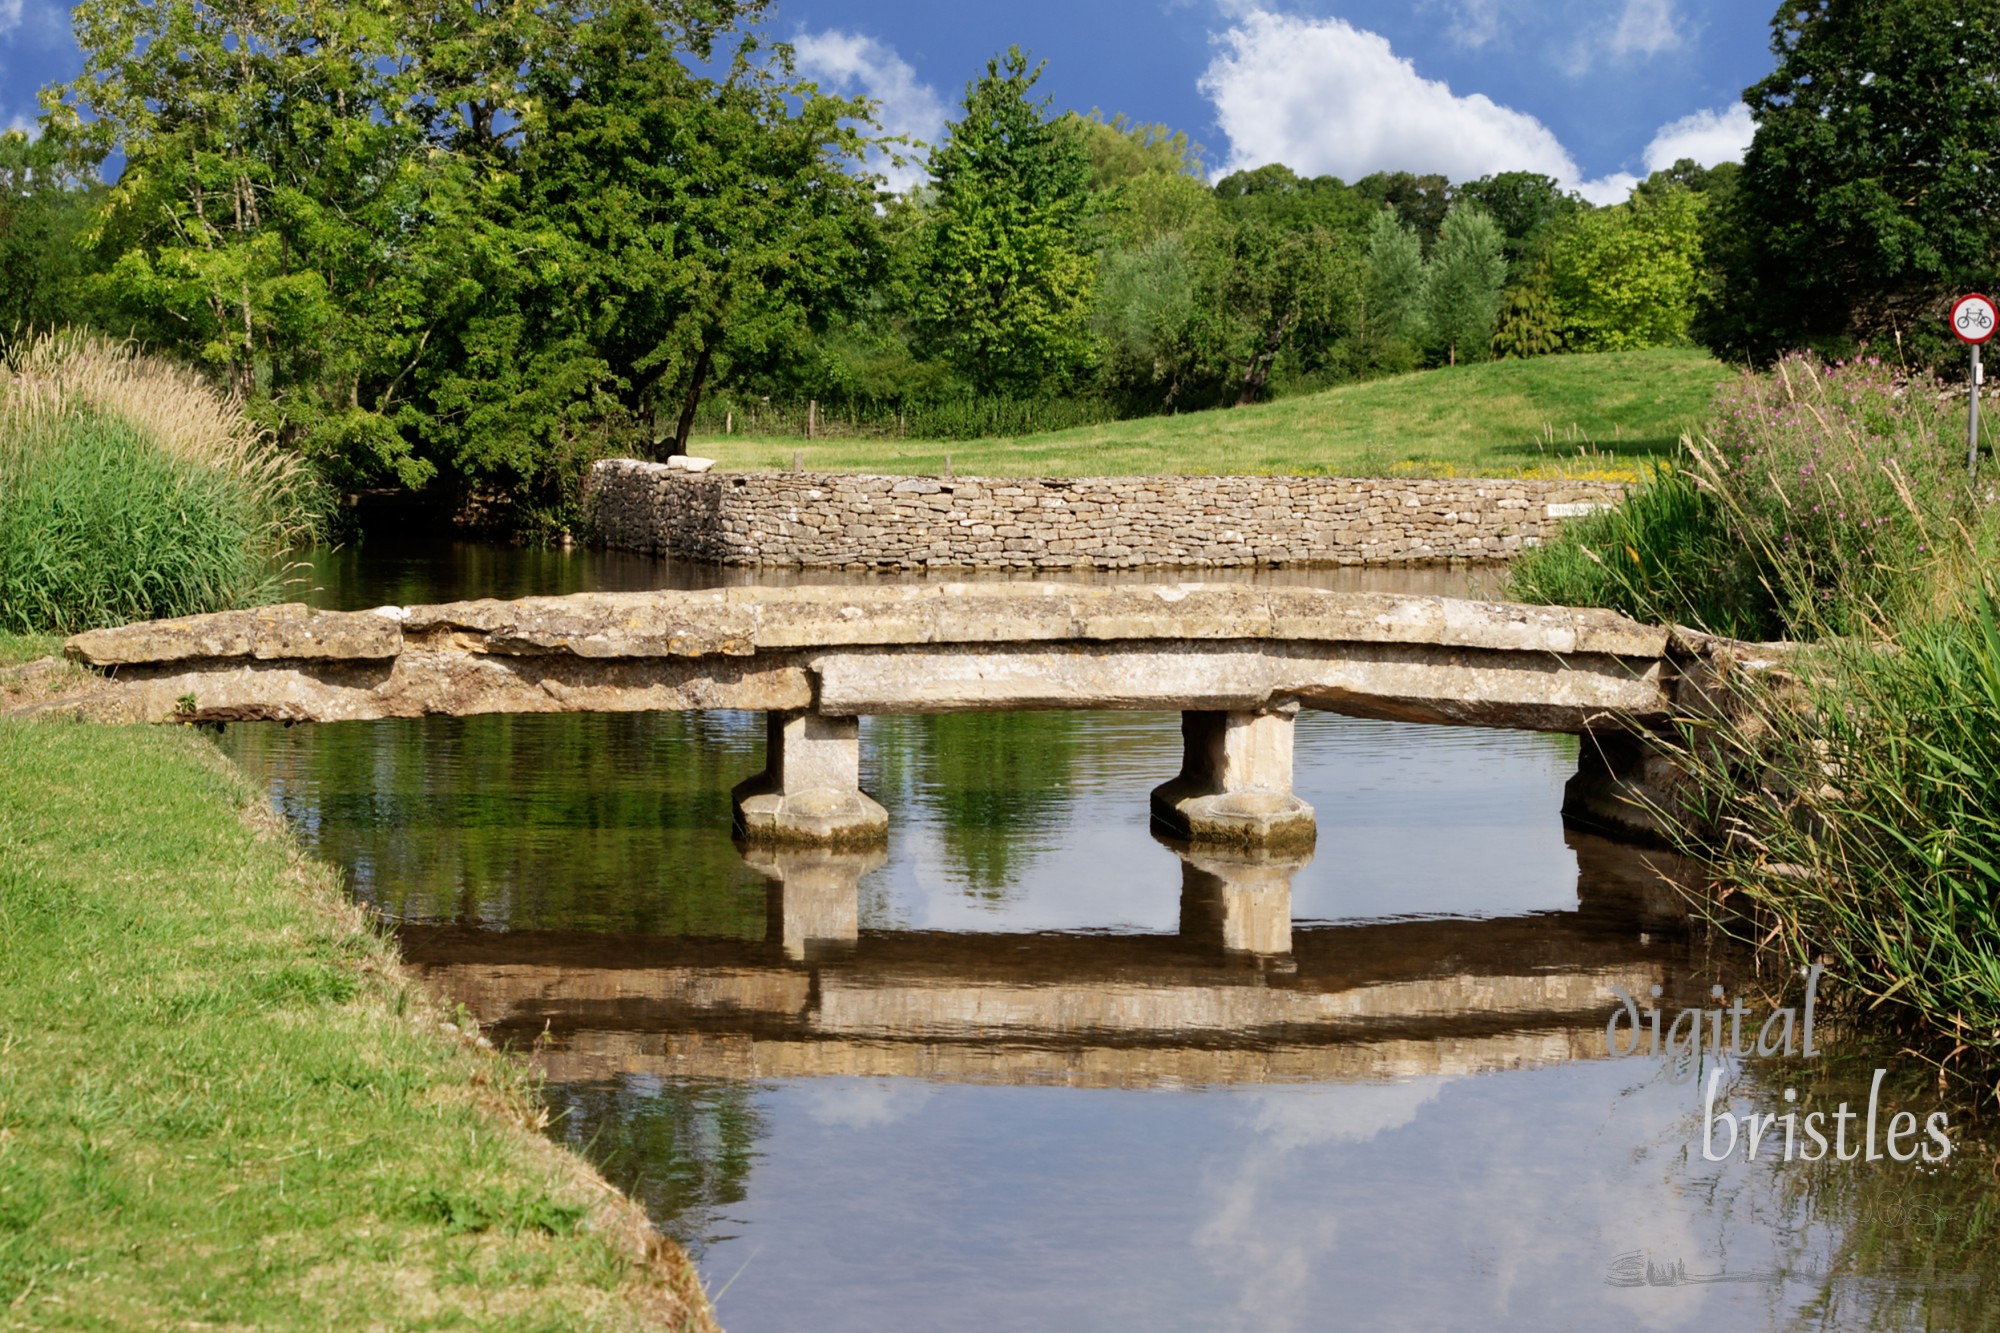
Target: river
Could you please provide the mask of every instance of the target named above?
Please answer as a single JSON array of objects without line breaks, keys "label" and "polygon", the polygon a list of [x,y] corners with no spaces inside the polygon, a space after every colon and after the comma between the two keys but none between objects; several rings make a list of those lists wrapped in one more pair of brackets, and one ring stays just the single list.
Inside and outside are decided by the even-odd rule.
[{"label": "river", "polygon": [[[1146,791],[1179,768],[1178,716],[1141,713],[977,714],[864,720],[864,784],[892,819],[886,856],[748,859],[729,840],[728,788],[760,767],[761,718],[718,713],[449,719],[312,727],[232,726],[220,740],[306,838],[398,932],[413,967],[545,1070],[556,1135],[586,1153],[694,1254],[731,1333],[797,1329],[1973,1328],[1990,1320],[1992,1161],[1917,1068],[1822,1026],[1817,1058],[1703,1060],[1677,1083],[1665,1059],[1607,1051],[1614,985],[1666,1015],[1743,1000],[1750,1026],[1801,998],[1688,920],[1671,881],[1685,866],[1566,829],[1557,813],[1578,745],[1571,737],[1301,716],[1294,789],[1319,812],[1319,847],[1308,861],[1256,864],[1187,856],[1147,831]],[[746,575],[620,555],[378,544],[315,558],[313,601],[327,607],[744,581]],[[1736,1117],[1867,1105],[1873,1067],[1886,1067],[1879,1117],[1946,1110],[1949,1161],[1784,1161],[1773,1128],[1754,1160],[1705,1113],[1710,1071],[1721,1068],[1714,1109]],[[1284,571],[1270,577],[1344,587],[1466,594],[1495,586],[1479,571]]]}]

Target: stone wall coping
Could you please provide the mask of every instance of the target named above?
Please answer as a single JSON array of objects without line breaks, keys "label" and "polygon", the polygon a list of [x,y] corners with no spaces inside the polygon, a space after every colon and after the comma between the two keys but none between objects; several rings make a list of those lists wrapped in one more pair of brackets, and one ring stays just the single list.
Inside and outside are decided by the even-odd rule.
[{"label": "stone wall coping", "polygon": [[1343,484],[1388,490],[1440,487],[1563,489],[1569,487],[1595,491],[1624,488],[1625,483],[1592,479],[1463,476],[1459,477],[1374,477],[1316,473],[1172,473],[1102,474],[1069,476],[958,474],[948,477],[915,474],[781,469],[712,469],[698,474],[662,463],[636,459],[606,459],[592,465],[592,470],[641,472],[680,484],[714,486],[719,484],[784,483],[823,487],[841,482],[935,483],[940,493],[967,487],[1044,487],[1052,489],[1166,483],[1174,486],[1259,483],[1324,485]]}]

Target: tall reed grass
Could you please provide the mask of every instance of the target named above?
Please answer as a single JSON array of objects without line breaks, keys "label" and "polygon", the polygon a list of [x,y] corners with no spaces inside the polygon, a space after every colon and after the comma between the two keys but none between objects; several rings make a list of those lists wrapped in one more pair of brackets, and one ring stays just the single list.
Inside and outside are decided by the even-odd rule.
[{"label": "tall reed grass", "polygon": [[1706,852],[1757,942],[1796,963],[1820,961],[1877,1015],[1941,1062],[1957,1060],[1983,1078],[2000,1072],[2000,583],[1986,577],[1967,589],[1957,607],[1908,620],[1890,645],[1867,639],[1829,639],[1778,682],[1747,678],[1734,682],[1718,722],[1687,722],[1683,737],[1709,825],[1723,836]]},{"label": "tall reed grass", "polygon": [[100,338],[64,331],[14,347],[0,366],[0,629],[17,633],[67,633],[140,619],[189,614],[270,600],[282,586],[283,556],[313,532],[310,473],[246,420],[236,402],[193,373]]}]

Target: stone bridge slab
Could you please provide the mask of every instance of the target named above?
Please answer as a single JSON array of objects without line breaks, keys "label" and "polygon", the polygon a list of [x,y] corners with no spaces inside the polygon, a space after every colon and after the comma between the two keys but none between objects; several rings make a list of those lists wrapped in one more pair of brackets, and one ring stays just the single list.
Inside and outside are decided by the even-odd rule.
[{"label": "stone bridge slab", "polygon": [[68,656],[105,672],[104,680],[38,707],[121,721],[336,721],[443,714],[729,708],[819,711],[833,715],[1030,708],[1256,709],[1286,699],[1340,713],[1450,723],[1582,732],[1603,714],[1665,715],[1668,633],[1606,612],[1404,595],[1195,584],[1125,587],[1025,583],[759,588],[603,594],[328,612],[290,605],[92,631],[69,640]]}]

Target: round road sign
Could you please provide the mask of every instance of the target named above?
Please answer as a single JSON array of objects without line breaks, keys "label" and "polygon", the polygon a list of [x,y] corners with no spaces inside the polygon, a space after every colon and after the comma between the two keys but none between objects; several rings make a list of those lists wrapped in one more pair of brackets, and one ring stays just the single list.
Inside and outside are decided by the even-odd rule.
[{"label": "round road sign", "polygon": [[1970,294],[1960,298],[1952,307],[1950,318],[1953,331],[1961,341],[1971,344],[1983,344],[1993,337],[2000,324],[2000,309],[1992,299],[1980,294]]}]

